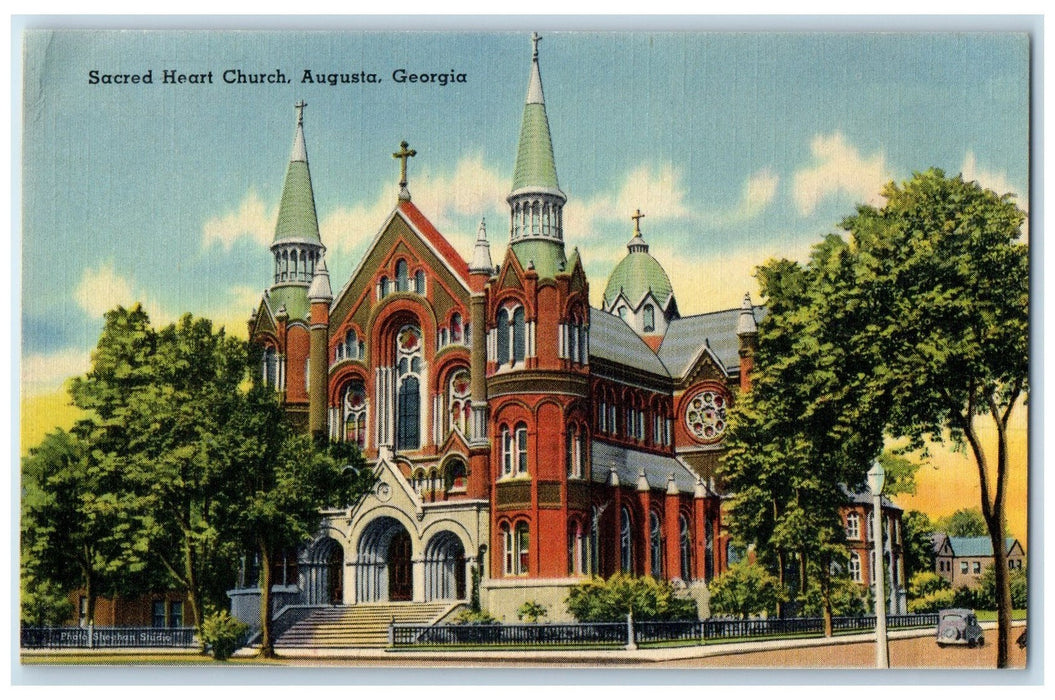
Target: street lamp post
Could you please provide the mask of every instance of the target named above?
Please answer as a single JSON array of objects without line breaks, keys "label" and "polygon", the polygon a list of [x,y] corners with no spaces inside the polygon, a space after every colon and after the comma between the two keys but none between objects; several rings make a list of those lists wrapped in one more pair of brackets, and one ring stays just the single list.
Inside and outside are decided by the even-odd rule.
[{"label": "street lamp post", "polygon": [[875,557],[876,564],[872,573],[876,585],[875,600],[876,626],[876,668],[889,668],[885,589],[881,496],[885,478],[884,468],[876,460],[867,474],[868,482],[873,498],[873,522]]}]

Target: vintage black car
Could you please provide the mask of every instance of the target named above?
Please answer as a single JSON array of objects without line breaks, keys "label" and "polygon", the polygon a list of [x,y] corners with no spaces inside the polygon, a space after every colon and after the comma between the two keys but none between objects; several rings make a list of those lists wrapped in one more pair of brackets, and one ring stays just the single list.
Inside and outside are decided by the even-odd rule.
[{"label": "vintage black car", "polygon": [[950,644],[965,645],[971,647],[984,645],[983,629],[979,626],[974,610],[959,608],[940,610],[936,636],[936,642],[940,648]]}]

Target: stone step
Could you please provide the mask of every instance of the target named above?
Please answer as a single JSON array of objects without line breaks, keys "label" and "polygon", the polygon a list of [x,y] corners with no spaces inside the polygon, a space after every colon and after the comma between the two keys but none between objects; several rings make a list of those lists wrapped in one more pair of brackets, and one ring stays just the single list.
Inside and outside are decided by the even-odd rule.
[{"label": "stone step", "polygon": [[322,608],[314,611],[305,619],[297,622],[276,641],[276,646],[333,648],[348,647],[367,647],[380,648],[387,645],[389,623],[393,621],[404,624],[430,624],[453,606],[456,602],[424,603],[410,603],[403,602],[363,604]]}]

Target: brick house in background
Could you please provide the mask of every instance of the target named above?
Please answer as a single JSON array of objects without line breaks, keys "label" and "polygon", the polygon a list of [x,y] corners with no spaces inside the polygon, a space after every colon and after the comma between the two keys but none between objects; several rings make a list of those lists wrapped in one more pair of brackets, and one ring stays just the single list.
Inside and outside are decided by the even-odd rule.
[{"label": "brick house in background", "polygon": [[[848,572],[851,578],[863,587],[874,589],[876,565],[872,493],[867,491],[857,492],[847,490],[848,502],[842,512],[849,552]],[[905,585],[904,550],[902,535],[902,509],[884,496],[882,502],[884,530],[883,537],[883,550],[885,559],[886,585],[885,589],[888,593],[888,611],[893,614],[903,614],[907,612],[907,597]]]},{"label": "brick house in background", "polygon": [[[950,582],[954,588],[977,586],[981,576],[987,567],[993,565],[994,557],[991,540],[988,536],[978,537],[949,537],[942,533],[937,533],[935,539],[936,561],[936,572]],[[1005,541],[1007,549],[1009,571],[1021,570],[1024,566],[1026,557],[1024,549],[1018,540],[1009,536]]]},{"label": "brick house in background", "polygon": [[[96,627],[138,627],[175,628],[188,626],[192,623],[187,617],[188,612],[183,595],[180,591],[145,595],[134,598],[127,598],[119,596],[112,598],[98,597],[95,603],[94,623]],[[73,617],[67,622],[71,626],[86,627],[88,602],[82,588],[69,593],[69,599],[74,607]]]}]

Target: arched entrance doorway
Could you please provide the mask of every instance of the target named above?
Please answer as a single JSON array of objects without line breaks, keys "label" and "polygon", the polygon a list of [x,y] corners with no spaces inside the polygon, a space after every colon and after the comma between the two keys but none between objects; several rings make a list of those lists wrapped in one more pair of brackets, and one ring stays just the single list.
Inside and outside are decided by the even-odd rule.
[{"label": "arched entrance doorway", "polygon": [[366,527],[359,541],[356,583],[357,602],[393,601],[410,601],[413,595],[412,564],[411,560],[412,548],[411,538],[405,527],[395,519],[387,516],[376,519]]},{"label": "arched entrance doorway", "polygon": [[344,550],[334,538],[324,537],[314,543],[309,551],[304,584],[307,604],[319,605],[332,604],[339,604],[343,602],[343,584]]},{"label": "arched entrance doorway", "polygon": [[465,550],[460,538],[450,531],[442,531],[434,536],[429,542],[425,551],[425,592],[426,600],[464,600],[466,596],[466,583]]}]

